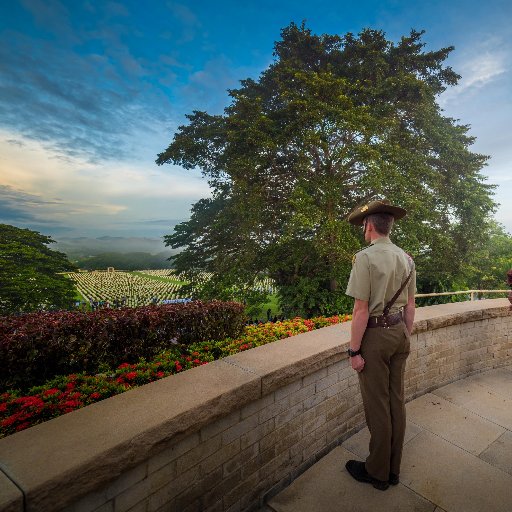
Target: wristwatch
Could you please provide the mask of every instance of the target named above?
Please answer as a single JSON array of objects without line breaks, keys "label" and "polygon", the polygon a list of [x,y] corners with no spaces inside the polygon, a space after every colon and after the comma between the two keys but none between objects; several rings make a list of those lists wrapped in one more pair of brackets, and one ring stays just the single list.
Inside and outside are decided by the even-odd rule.
[{"label": "wristwatch", "polygon": [[348,355],[351,357],[353,357],[361,354],[361,349],[359,349],[356,351],[355,351],[350,348],[347,351]]}]

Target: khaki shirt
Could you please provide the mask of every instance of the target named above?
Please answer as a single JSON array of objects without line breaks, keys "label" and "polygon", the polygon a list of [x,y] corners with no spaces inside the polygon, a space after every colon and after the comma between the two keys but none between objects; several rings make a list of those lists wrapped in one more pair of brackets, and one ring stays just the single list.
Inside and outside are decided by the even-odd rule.
[{"label": "khaki shirt", "polygon": [[414,269],[409,282],[391,308],[390,313],[394,313],[407,304],[408,297],[415,294],[416,286],[416,274],[413,259],[401,249],[390,241],[389,237],[381,237],[373,241],[370,246],[356,253],[346,292],[346,294],[357,299],[369,302],[369,316],[377,316],[382,314],[385,306],[392,298],[399,289],[409,274],[410,270]]}]

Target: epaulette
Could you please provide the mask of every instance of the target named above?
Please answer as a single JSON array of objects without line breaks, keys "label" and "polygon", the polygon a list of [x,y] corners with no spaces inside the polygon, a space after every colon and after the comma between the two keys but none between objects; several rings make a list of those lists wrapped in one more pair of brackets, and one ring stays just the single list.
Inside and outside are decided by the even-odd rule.
[{"label": "epaulette", "polygon": [[368,247],[364,247],[355,252],[352,259],[352,267],[354,264],[356,259],[356,255],[360,252],[366,249]]}]

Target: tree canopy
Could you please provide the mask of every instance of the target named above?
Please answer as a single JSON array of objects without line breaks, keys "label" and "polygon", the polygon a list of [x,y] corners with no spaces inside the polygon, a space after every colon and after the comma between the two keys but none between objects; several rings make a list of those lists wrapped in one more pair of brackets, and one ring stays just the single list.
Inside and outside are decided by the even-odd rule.
[{"label": "tree canopy", "polygon": [[67,309],[72,305],[75,295],[74,287],[71,281],[66,277],[57,273],[76,269],[68,260],[65,254],[49,249],[48,244],[54,242],[51,238],[31,230],[18,228],[10,225],[0,224],[0,315],[33,311],[41,309]]},{"label": "tree canopy", "polygon": [[168,148],[157,157],[157,164],[172,163],[188,169],[200,169],[212,188],[212,197],[193,204],[191,219],[178,225],[166,239],[168,246],[185,249],[173,258],[178,271],[186,271],[190,280],[200,271],[214,272],[214,277],[202,291],[203,296],[218,296],[228,290],[244,290],[258,275],[267,274],[276,280],[282,305],[288,314],[335,313],[347,305],[344,293],[353,254],[365,244],[361,233],[345,220],[350,210],[374,197],[385,197],[408,210],[408,215],[394,229],[394,240],[416,258],[420,289],[433,288],[462,274],[467,255],[484,244],[489,234],[482,228],[495,207],[491,188],[480,173],[488,157],[469,151],[475,139],[469,135],[469,127],[445,116],[436,99],[448,86],[455,86],[460,77],[444,63],[453,47],[425,52],[421,32],[413,30],[396,43],[387,40],[384,32],[365,28],[359,35],[315,35],[305,26],[292,23],[281,31],[281,40],[274,44],[274,61],[257,79],[242,80],[240,88],[228,91],[231,101],[220,116],[197,111],[187,116],[189,124],[180,126]]}]

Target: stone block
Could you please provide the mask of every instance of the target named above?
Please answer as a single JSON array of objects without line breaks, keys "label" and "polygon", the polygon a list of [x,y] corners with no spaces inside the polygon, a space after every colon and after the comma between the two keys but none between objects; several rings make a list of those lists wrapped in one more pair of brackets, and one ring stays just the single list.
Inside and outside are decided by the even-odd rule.
[{"label": "stone block", "polygon": [[146,478],[147,474],[147,464],[142,464],[128,471],[107,487],[106,496],[107,500],[109,500],[123,492]]},{"label": "stone block", "polygon": [[[94,512],[114,512],[114,500],[109,501],[93,511]],[[140,502],[133,507],[128,510],[128,512],[147,512],[147,501],[145,500]]]},{"label": "stone block", "polygon": [[206,425],[201,429],[200,434],[201,438],[201,442],[207,441],[209,439],[224,431],[240,422],[240,410],[237,409],[231,413],[226,416],[219,419],[210,424]]},{"label": "stone block", "polygon": [[154,493],[159,489],[163,487],[171,481],[176,478],[177,474],[177,466],[176,461],[172,461],[172,462],[149,475],[148,478],[150,485],[150,493]]},{"label": "stone block", "polygon": [[221,434],[217,434],[217,436],[202,443],[177,459],[177,471],[179,474],[200,463],[200,462],[219,450],[222,445],[222,439]]},{"label": "stone block", "polygon": [[144,479],[129,488],[114,498],[114,512],[126,512],[138,503],[145,500],[150,493],[150,483],[148,479]]},{"label": "stone block", "polygon": [[24,512],[24,507],[23,494],[15,484],[0,470],[0,510],[3,512]]},{"label": "stone block", "polygon": [[207,475],[204,475],[191,486],[184,489],[176,498],[176,508],[179,510],[184,510],[188,507],[200,507],[199,510],[201,510],[201,497],[209,491],[222,480],[222,468],[218,467]]},{"label": "stone block", "polygon": [[337,383],[338,381],[338,376],[337,372],[327,376],[321,379],[316,381],[316,393],[317,393]]},{"label": "stone block", "polygon": [[259,453],[259,444],[255,443],[240,452],[229,460],[223,464],[223,477],[225,478],[235,471],[239,472],[239,471],[243,464],[255,458]]},{"label": "stone block", "polygon": [[225,509],[230,509],[228,508],[234,505],[241,500],[241,498],[251,491],[251,489],[257,486],[260,479],[259,473],[254,473],[246,478],[246,479],[233,488],[227,491],[224,497],[224,505]]},{"label": "stone block", "polygon": [[319,415],[319,416],[314,418],[314,419],[303,424],[303,428],[302,430],[303,436],[306,436],[318,429],[320,426],[326,423],[326,413],[324,412]]},{"label": "stone block", "polygon": [[275,396],[275,400],[276,402],[286,397],[291,394],[296,392],[302,388],[302,380],[298,379],[290,383],[283,387],[278,389],[274,392]]},{"label": "stone block", "polygon": [[307,398],[312,397],[315,393],[315,384],[314,382],[309,385],[301,388],[297,391],[289,396],[290,402],[290,406],[293,406],[300,402],[303,402]]},{"label": "stone block", "polygon": [[203,474],[207,474],[220,466],[240,452],[240,439],[236,439],[229,444],[224,445],[217,451],[207,458],[201,462],[201,469]]},{"label": "stone block", "polygon": [[322,368],[314,372],[303,377],[303,387],[309,386],[312,383],[316,383],[317,381],[327,377],[327,368]]},{"label": "stone block", "polygon": [[172,461],[191,450],[193,448],[199,445],[200,440],[200,436],[199,432],[196,432],[176,443],[173,443],[166,447],[161,449],[161,451],[148,459],[148,475],[156,471],[160,468],[168,464]]},{"label": "stone block", "polygon": [[234,472],[215,483],[213,487],[204,493],[201,498],[201,502],[204,510],[210,510],[215,511],[220,503],[220,510],[223,511],[223,506],[222,497],[226,494],[240,483],[241,479],[240,471],[236,471]]},{"label": "stone block", "polygon": [[275,397],[274,393],[269,393],[271,394],[266,395],[261,398],[250,403],[241,408],[241,418],[242,420],[254,414],[267,407],[275,402]]},{"label": "stone block", "polygon": [[294,406],[279,414],[275,418],[275,427],[278,428],[289,422],[300,415],[303,411],[303,403],[299,403]]},{"label": "stone block", "polygon": [[103,487],[100,489],[83,496],[71,505],[66,506],[62,510],[62,512],[87,512],[94,511],[99,508],[106,504],[112,508],[113,508],[113,499],[108,501],[106,496],[107,492],[107,487]]},{"label": "stone block", "polygon": [[265,422],[290,408],[290,395],[281,400],[270,405],[263,409],[259,413],[259,422],[260,424]]},{"label": "stone block", "polygon": [[222,444],[226,445],[241,437],[244,434],[256,428],[259,424],[259,418],[257,414],[248,417],[224,431],[222,434]]},{"label": "stone block", "polygon": [[170,505],[174,500],[174,498],[186,489],[192,486],[201,479],[201,475],[199,466],[195,466],[190,469],[180,474],[175,478],[157,491],[149,495],[148,509],[156,511],[166,506],[168,510],[174,510]]},{"label": "stone block", "polygon": [[303,402],[304,410],[307,411],[307,410],[315,407],[321,403],[328,398],[327,392],[324,388],[324,390],[318,392],[314,395],[310,397],[309,397]]},{"label": "stone block", "polygon": [[258,456],[250,460],[245,461],[241,469],[241,479],[244,480],[250,475],[258,471],[262,467],[273,459],[276,455],[276,450],[275,445],[270,448],[266,450],[261,452]]},{"label": "stone block", "polygon": [[332,419],[336,419],[336,421],[339,421],[339,416],[343,414],[347,410],[348,406],[348,404],[346,400],[342,400],[337,403],[337,404],[333,406],[328,410],[326,412],[326,421],[331,421]]},{"label": "stone block", "polygon": [[347,358],[330,365],[327,369],[328,376],[329,375],[336,373],[339,375],[344,372],[347,368],[351,368],[350,365],[348,358]]},{"label": "stone block", "polygon": [[261,453],[276,445],[279,441],[285,439],[291,432],[298,431],[302,432],[302,422],[297,422],[292,430],[289,424],[286,424],[280,428],[277,428],[269,433],[269,434],[260,440],[259,444]]},{"label": "stone block", "polygon": [[241,449],[243,450],[249,446],[256,443],[267,435],[271,432],[275,430],[275,418],[271,418],[265,422],[260,424],[255,428],[242,435],[240,439],[241,441]]}]

